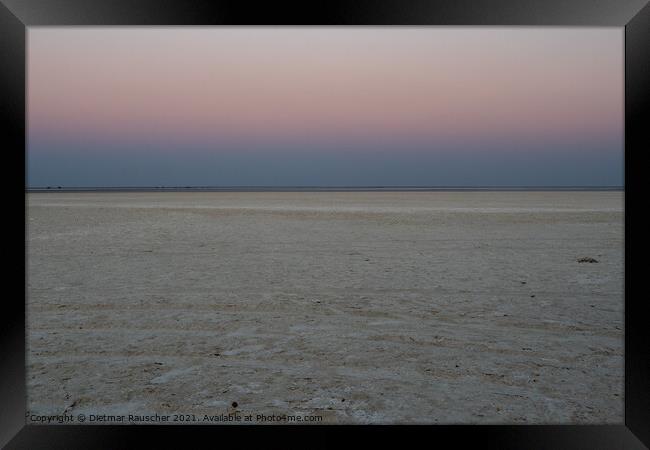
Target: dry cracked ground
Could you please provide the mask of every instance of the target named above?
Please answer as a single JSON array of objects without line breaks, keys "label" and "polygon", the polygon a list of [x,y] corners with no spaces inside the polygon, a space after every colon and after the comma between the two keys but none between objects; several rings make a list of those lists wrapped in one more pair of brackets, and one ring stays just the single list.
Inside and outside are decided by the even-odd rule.
[{"label": "dry cracked ground", "polygon": [[[28,408],[34,414],[193,414],[197,416],[225,414],[316,416],[325,423],[620,423],[623,419],[623,192],[609,192],[185,193],[31,193],[27,195]],[[597,262],[577,262],[581,258],[594,258]]]}]

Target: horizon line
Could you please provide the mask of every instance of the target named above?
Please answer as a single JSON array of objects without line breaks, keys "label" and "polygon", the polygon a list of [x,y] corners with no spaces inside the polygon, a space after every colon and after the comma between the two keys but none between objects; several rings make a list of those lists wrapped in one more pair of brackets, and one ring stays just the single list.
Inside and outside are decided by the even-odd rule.
[{"label": "horizon line", "polygon": [[61,192],[65,191],[72,192],[90,191],[94,192],[109,191],[235,191],[357,191],[376,191],[380,190],[389,191],[393,190],[402,191],[438,191],[445,190],[449,191],[460,190],[509,190],[513,191],[522,190],[553,190],[558,191],[579,190],[624,191],[624,186],[608,185],[564,185],[560,186],[546,185],[460,185],[456,186],[444,185],[423,186],[413,185],[373,185],[359,186],[337,185],[328,186],[322,185],[282,185],[278,186],[264,185],[229,185],[223,186],[201,185],[175,185],[173,186],[47,186],[25,187],[26,192]]}]

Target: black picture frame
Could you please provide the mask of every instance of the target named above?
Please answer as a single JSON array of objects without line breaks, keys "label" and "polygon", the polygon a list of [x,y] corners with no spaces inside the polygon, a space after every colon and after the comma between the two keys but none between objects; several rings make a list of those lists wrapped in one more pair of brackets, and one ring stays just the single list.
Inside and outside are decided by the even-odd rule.
[{"label": "black picture frame", "polygon": [[[639,159],[650,146],[645,118],[649,116],[650,83],[650,6],[643,0],[389,0],[271,2],[166,0],[0,0],[0,119],[6,130],[2,137],[5,174],[12,176],[5,186],[6,195],[16,213],[5,217],[6,239],[15,243],[14,258],[5,258],[17,273],[9,280],[18,288],[10,295],[5,295],[2,315],[0,363],[0,444],[10,448],[132,448],[134,439],[143,436],[169,444],[208,433],[212,445],[221,445],[225,437],[232,437],[241,427],[187,426],[87,426],[76,425],[48,426],[26,425],[25,304],[26,265],[24,243],[8,237],[24,235],[26,222],[16,219],[20,213],[25,220],[25,75],[26,29],[31,26],[48,25],[397,25],[610,26],[625,27],[625,420],[621,425],[484,426],[364,427],[362,431],[367,437],[383,439],[387,431],[425,431],[431,435],[433,445],[443,438],[462,443],[471,440],[493,448],[642,448],[650,445],[650,335],[646,326],[646,296],[633,290],[639,283],[643,264],[640,260],[643,220],[632,212],[632,201],[639,201],[643,167]],[[338,445],[340,441],[331,434],[341,426],[292,427],[292,437],[310,438],[315,445]],[[256,432],[269,439],[288,427],[257,427]]]}]

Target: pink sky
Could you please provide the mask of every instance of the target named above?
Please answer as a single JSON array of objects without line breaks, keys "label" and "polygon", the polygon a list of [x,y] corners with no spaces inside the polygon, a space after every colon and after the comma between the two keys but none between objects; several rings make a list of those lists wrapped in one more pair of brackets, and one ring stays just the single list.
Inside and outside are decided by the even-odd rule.
[{"label": "pink sky", "polygon": [[[204,152],[228,152],[227,145],[262,153],[292,143],[318,142],[318,147],[301,146],[303,152],[328,151],[325,144],[355,143],[367,153],[378,142],[432,142],[427,151],[443,151],[436,142],[454,143],[457,152],[467,143],[475,152],[480,143],[511,143],[510,151],[532,152],[525,142],[623,140],[623,28],[373,27],[211,27],[150,28],[146,27],[30,27],[28,31],[28,126],[32,156],[58,152],[67,145],[98,154],[125,143],[150,143],[149,154],[176,152],[183,154],[190,143],[202,146]],[[405,147],[395,144],[393,151],[399,153]],[[610,151],[622,152],[621,145]]]},{"label": "pink sky", "polygon": [[109,138],[115,134],[146,135],[159,132],[189,136],[277,137],[306,134],[454,136],[529,135],[552,133],[603,133],[620,131],[623,105],[622,32],[618,29],[480,28],[366,28],[348,29],[316,28],[233,28],[217,29],[195,28],[154,29],[142,28],[30,28],[29,33],[29,115],[31,131],[51,133],[94,133]]}]

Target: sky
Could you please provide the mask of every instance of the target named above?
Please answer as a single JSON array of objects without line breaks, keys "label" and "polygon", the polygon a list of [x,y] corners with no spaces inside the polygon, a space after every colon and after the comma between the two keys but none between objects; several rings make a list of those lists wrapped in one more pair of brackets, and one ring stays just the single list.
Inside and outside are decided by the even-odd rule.
[{"label": "sky", "polygon": [[622,186],[624,114],[623,28],[457,27],[32,27],[28,28],[27,95],[27,178],[29,187],[152,186]]}]

